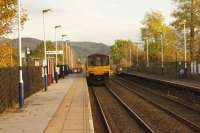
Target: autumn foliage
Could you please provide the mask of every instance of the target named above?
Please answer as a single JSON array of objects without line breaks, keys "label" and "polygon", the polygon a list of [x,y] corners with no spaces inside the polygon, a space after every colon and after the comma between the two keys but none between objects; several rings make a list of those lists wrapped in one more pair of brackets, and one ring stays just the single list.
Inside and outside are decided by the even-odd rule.
[{"label": "autumn foliage", "polygon": [[[13,32],[16,28],[15,28],[17,21],[16,22],[17,10],[17,0],[0,0],[0,37],[8,33],[9,33]],[[23,9],[22,8],[22,13],[21,22],[23,26],[24,23],[27,19],[27,15],[25,10]]]},{"label": "autumn foliage", "polygon": [[12,45],[6,44],[0,44],[0,68],[3,67],[8,67],[15,66],[17,63],[17,53],[16,49],[11,46]]}]

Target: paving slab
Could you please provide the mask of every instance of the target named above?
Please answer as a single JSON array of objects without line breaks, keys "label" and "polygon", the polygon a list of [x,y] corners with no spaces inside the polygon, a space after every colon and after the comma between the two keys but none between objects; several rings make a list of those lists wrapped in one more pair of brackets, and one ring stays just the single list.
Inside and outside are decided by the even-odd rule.
[{"label": "paving slab", "polygon": [[80,76],[81,77],[77,78],[76,83],[72,86],[67,94],[64,99],[57,112],[54,117],[50,122],[46,130],[45,129],[45,133],[93,133],[94,131],[94,129],[92,119],[91,108],[89,99],[89,95],[87,86],[86,79]]},{"label": "paving slab", "polygon": [[52,84],[52,85],[48,87],[48,91],[47,92],[41,91],[36,93],[25,100],[25,107],[21,110],[15,109],[17,110],[12,111],[8,111],[1,114],[0,115],[0,133],[43,133],[47,126],[49,122],[54,116],[56,112],[63,100],[69,89],[77,79],[77,75],[72,75],[70,76],[69,76],[64,79],[59,80],[58,84]]}]

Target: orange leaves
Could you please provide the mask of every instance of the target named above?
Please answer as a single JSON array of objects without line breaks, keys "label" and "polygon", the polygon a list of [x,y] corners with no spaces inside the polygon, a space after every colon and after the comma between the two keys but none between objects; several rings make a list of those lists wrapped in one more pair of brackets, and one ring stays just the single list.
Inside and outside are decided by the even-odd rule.
[{"label": "orange leaves", "polygon": [[[8,33],[10,33],[15,29],[16,23],[17,7],[17,0],[0,0],[0,36],[2,36]],[[22,13],[21,22],[23,26],[24,23],[27,19],[27,14],[25,10],[23,9],[22,8]]]},{"label": "orange leaves", "polygon": [[16,65],[16,57],[17,57],[16,53],[16,49],[15,49],[8,44],[0,44],[0,67],[8,67]]}]

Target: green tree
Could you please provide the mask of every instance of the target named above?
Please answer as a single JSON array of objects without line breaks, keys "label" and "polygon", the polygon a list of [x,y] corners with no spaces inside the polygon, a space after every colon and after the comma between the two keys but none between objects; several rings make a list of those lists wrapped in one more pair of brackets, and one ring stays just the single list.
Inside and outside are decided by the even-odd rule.
[{"label": "green tree", "polygon": [[[136,49],[137,49],[133,42],[129,40],[127,41],[128,40],[123,40],[119,39],[117,40],[116,40],[114,44],[111,48],[111,56],[114,64],[118,66],[121,66],[126,67],[130,65],[130,57],[131,55],[131,59],[133,59],[133,57],[136,57]],[[131,52],[132,54],[130,55],[130,50],[131,48]]]},{"label": "green tree", "polygon": [[125,40],[122,40],[118,39],[120,40],[116,40],[114,44],[111,48],[111,54],[113,61],[114,64],[120,65],[120,64],[122,60],[125,56],[125,53],[123,52],[124,48],[126,48],[128,44],[129,43]]},{"label": "green tree", "polygon": [[[8,33],[11,33],[15,28],[16,24],[17,8],[17,0],[1,0],[0,3],[0,21],[1,19],[0,24],[0,36],[2,36]],[[25,10],[23,8],[22,11],[22,15],[21,22],[23,26],[24,23],[27,19],[27,15]]]},{"label": "green tree", "polygon": [[183,30],[183,26],[184,20],[186,24],[186,28],[190,31],[188,32],[189,36],[188,40],[190,48],[190,52],[191,60],[194,60],[196,55],[196,53],[195,49],[199,49],[199,53],[200,51],[200,46],[197,47],[198,43],[197,39],[200,39],[195,37],[195,32],[199,32],[200,24],[200,1],[198,0],[174,0],[174,1],[177,6],[177,7],[172,14],[172,15],[175,19],[173,23],[171,24],[179,31]]}]

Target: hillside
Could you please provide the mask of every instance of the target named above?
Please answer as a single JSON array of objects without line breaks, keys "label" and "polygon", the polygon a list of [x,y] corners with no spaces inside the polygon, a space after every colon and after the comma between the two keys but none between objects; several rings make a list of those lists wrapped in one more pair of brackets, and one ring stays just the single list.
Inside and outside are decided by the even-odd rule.
[{"label": "hillside", "polygon": [[102,43],[88,42],[71,42],[71,45],[75,50],[76,51],[79,58],[84,58],[89,55],[92,54],[96,53],[103,54],[109,54],[110,52],[110,47]]},{"label": "hillside", "polygon": [[[105,54],[109,54],[110,52],[110,48],[109,46],[102,43],[88,42],[70,42],[70,45],[74,48],[77,53],[78,58],[82,58],[82,59],[86,57],[87,55],[95,53]],[[31,49],[32,50],[34,50],[38,45],[42,43],[42,41],[38,39],[32,38],[22,38],[22,48],[25,49],[27,47]],[[11,39],[1,38],[0,41],[0,43],[7,42],[12,42],[13,46],[17,48],[18,46],[18,41],[17,39],[9,40]],[[58,42],[59,46],[61,43],[62,42]]]},{"label": "hillside", "polygon": [[[32,50],[34,50],[38,45],[42,43],[42,41],[38,39],[32,38],[22,38],[22,48],[23,50],[28,47]],[[0,38],[0,43],[12,43],[12,45],[16,48],[18,48],[18,39],[13,39],[13,40],[5,38]]]},{"label": "hillside", "polygon": [[[38,39],[32,38],[22,38],[22,49],[24,49],[28,47],[29,48],[32,50],[34,50],[38,45],[42,43],[42,41]],[[14,47],[18,47],[18,40],[17,39],[13,39],[12,42],[12,43]]]}]

